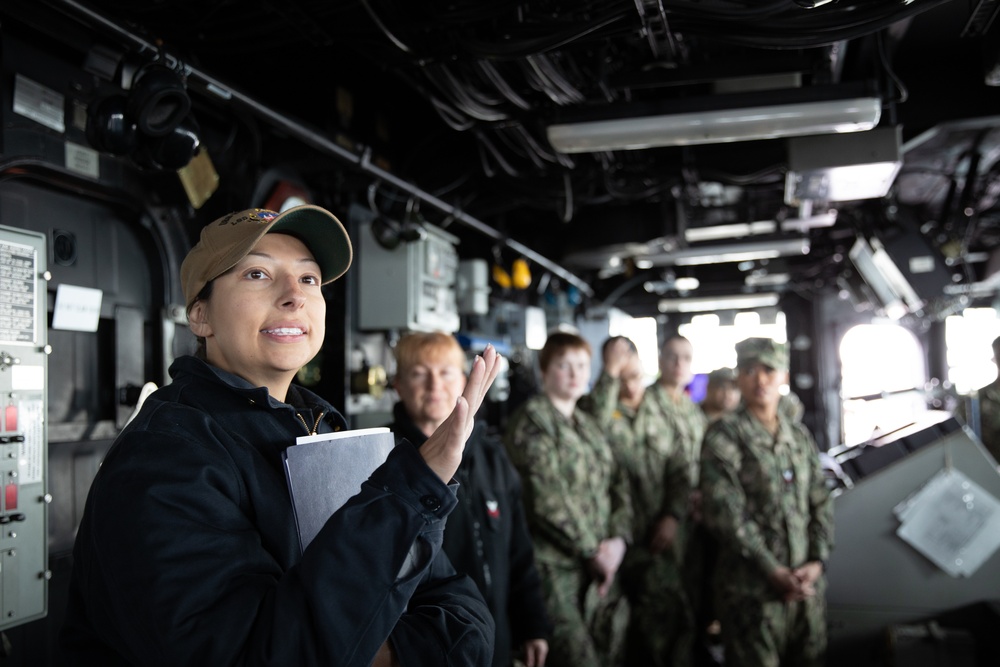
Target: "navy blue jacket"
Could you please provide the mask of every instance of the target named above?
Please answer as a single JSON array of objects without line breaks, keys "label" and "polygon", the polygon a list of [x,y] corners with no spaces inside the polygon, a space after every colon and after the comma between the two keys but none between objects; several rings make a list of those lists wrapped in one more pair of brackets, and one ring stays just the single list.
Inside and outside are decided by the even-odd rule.
[{"label": "navy blue jacket", "polygon": [[[75,545],[69,604],[61,641],[81,665],[309,667],[315,665],[368,667],[387,636],[404,667],[490,665],[494,627],[486,605],[470,579],[457,575],[440,549],[446,516],[456,505],[455,493],[428,468],[413,445],[400,444],[351,501],[334,514],[307,549],[301,553],[280,453],[318,422],[318,433],[345,428],[345,419],[325,401],[301,388],[291,388],[286,405],[269,397],[266,391],[192,357],[181,357],[169,369],[174,382],[152,394],[110,450],[92,486]],[[410,552],[418,556],[415,568],[398,578]]]},{"label": "navy blue jacket", "polygon": [[[487,602],[496,624],[494,667],[507,667],[513,663],[513,649],[530,639],[548,638],[551,630],[541,590],[541,580],[535,564],[533,548],[521,496],[521,480],[498,439],[489,436],[485,422],[477,421],[464,451],[462,462],[454,478],[458,483],[458,507],[450,514],[445,532],[443,549],[457,570],[472,577]],[[404,440],[420,446],[428,439],[411,420],[402,402],[397,402],[394,408],[392,429],[398,441]]]}]

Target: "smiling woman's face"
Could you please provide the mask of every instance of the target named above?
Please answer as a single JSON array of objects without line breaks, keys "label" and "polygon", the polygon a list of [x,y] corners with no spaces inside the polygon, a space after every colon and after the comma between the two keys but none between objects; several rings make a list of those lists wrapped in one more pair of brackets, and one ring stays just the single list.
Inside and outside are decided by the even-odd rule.
[{"label": "smiling woman's face", "polygon": [[312,254],[300,240],[284,234],[272,233],[264,236],[249,254],[231,270],[215,279],[210,299],[193,304],[189,317],[192,331],[206,340],[206,358],[209,363],[242,377],[255,385],[268,387],[272,395],[282,400],[295,373],[313,358],[322,346],[325,333],[326,304],[322,294],[320,269]]}]

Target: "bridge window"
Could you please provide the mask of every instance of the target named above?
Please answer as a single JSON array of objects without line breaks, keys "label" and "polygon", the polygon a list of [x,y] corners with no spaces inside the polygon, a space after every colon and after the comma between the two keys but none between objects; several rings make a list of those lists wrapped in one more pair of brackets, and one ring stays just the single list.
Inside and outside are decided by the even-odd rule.
[{"label": "bridge window", "polygon": [[927,410],[923,389],[926,378],[924,355],[917,339],[909,330],[894,324],[868,324],[855,326],[846,333],[840,345],[842,373],[843,425],[843,443],[849,445],[856,445],[918,421]]},{"label": "bridge window", "polygon": [[718,314],[706,314],[693,316],[691,322],[678,327],[678,332],[690,340],[693,347],[692,371],[697,374],[706,374],[716,369],[726,367],[735,367],[736,361],[735,344],[748,337],[768,337],[782,343],[787,342],[785,313],[772,311],[769,321],[756,312],[741,312],[736,314],[729,324],[723,324]]},{"label": "bridge window", "polygon": [[966,395],[992,382],[997,376],[997,367],[993,360],[992,341],[1000,335],[1000,316],[995,308],[968,308],[960,315],[950,316],[945,319],[945,335],[947,351],[948,379],[959,394]]}]

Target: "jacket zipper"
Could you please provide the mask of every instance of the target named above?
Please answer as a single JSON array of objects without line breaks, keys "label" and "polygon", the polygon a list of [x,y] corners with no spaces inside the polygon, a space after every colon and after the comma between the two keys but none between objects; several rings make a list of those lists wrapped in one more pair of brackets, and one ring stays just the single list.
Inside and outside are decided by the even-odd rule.
[{"label": "jacket zipper", "polygon": [[306,429],[308,435],[316,435],[317,433],[318,426],[325,414],[325,412],[320,412],[319,416],[318,416],[312,429],[310,429],[307,423],[300,413],[296,412],[295,414]]}]

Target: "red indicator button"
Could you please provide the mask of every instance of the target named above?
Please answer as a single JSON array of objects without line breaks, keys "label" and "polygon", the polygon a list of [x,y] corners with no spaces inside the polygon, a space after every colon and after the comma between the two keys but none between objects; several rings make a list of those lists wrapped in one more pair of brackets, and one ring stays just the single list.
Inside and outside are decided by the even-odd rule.
[{"label": "red indicator button", "polygon": [[8,405],[5,409],[5,430],[10,431],[17,431],[18,409],[16,405]]},{"label": "red indicator button", "polygon": [[5,510],[10,511],[17,508],[18,488],[16,484],[7,484],[5,487]]}]

